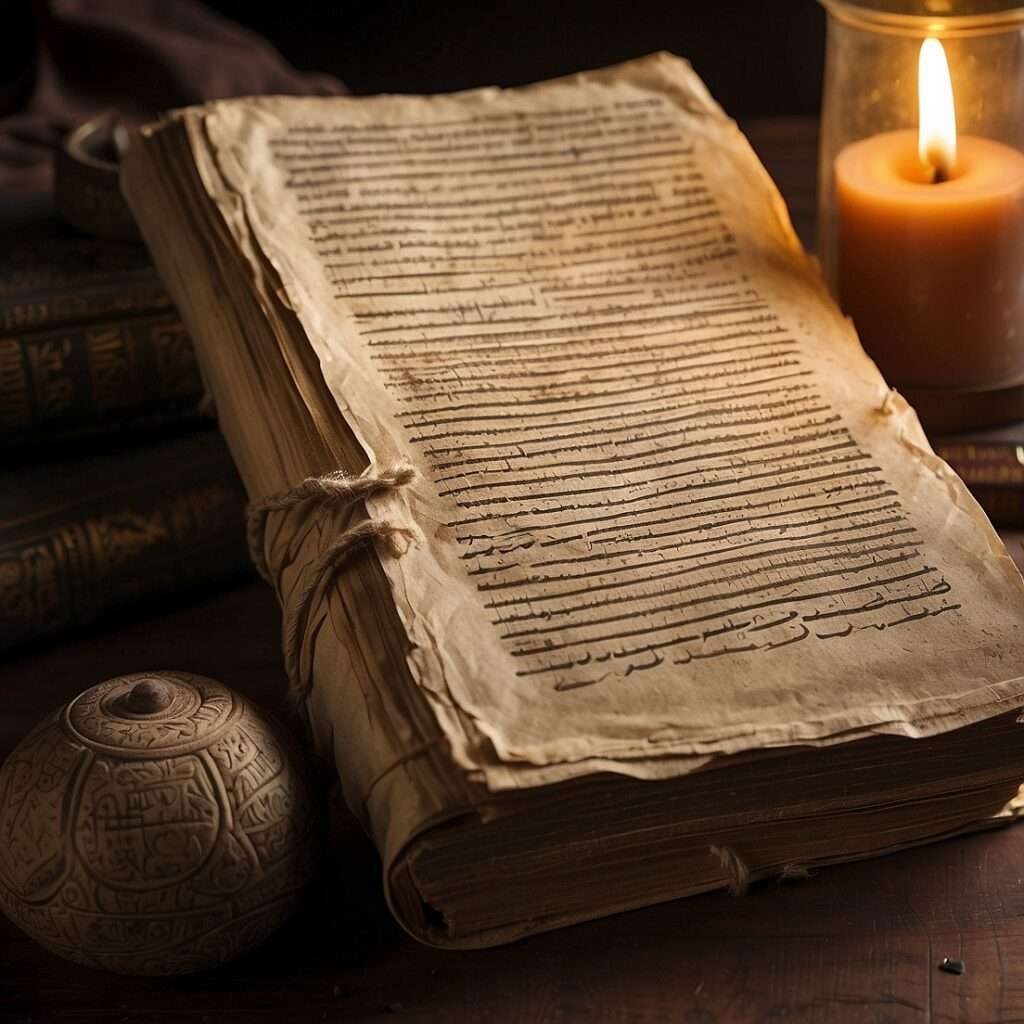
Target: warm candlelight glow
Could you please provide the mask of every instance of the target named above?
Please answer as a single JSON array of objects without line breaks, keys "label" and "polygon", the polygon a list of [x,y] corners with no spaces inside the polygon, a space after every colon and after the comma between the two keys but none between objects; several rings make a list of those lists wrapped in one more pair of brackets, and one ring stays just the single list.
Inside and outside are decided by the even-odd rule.
[{"label": "warm candlelight glow", "polygon": [[943,181],[951,177],[956,159],[956,122],[952,87],[946,55],[941,42],[933,37],[923,41],[920,51],[918,84],[919,98],[919,118],[918,151],[923,164],[933,170],[935,181]]}]

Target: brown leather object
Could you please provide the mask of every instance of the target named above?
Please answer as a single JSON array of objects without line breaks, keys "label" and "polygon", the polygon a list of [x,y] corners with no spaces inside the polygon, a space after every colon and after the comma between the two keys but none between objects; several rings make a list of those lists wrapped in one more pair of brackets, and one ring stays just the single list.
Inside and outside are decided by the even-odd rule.
[{"label": "brown leather object", "polygon": [[24,109],[0,120],[0,188],[45,188],[49,186],[53,154],[66,134],[81,123],[114,106],[129,120],[147,120],[163,109],[232,96],[264,93],[330,95],[346,92],[344,86],[332,76],[295,71],[266,40],[191,0],[47,0],[36,5],[39,46],[34,87]]}]

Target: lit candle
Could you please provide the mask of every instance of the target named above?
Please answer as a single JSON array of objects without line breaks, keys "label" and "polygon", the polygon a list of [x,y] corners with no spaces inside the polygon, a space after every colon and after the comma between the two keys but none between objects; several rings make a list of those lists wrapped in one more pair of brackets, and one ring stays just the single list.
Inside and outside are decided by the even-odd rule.
[{"label": "lit candle", "polygon": [[839,226],[839,293],[841,306],[853,320],[863,344],[891,384],[915,388],[955,389],[1001,387],[1024,381],[1024,155],[1003,143],[969,135],[957,139],[953,94],[944,51],[939,41],[930,38],[922,44],[919,65],[919,130],[883,133],[851,144],[835,160],[835,184]]}]

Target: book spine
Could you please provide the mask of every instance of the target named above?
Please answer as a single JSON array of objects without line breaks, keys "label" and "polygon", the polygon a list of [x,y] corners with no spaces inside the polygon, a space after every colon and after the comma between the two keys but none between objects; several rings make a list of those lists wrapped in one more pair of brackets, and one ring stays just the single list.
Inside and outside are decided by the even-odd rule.
[{"label": "book spine", "polygon": [[6,650],[90,626],[126,613],[154,612],[174,598],[222,587],[252,573],[244,537],[245,494],[224,443],[215,431],[203,431],[184,438],[105,456],[42,465],[0,477],[0,650]]},{"label": "book spine", "polygon": [[940,441],[935,444],[936,453],[946,461],[961,478],[995,525],[1005,527],[1024,527],[1024,447],[1012,443],[992,442],[977,443]]},{"label": "book spine", "polygon": [[198,420],[202,385],[190,340],[174,311],[157,314],[0,336],[0,446],[8,448],[77,440],[81,437]]},{"label": "book spine", "polygon": [[152,270],[146,268],[133,272],[127,272],[93,281],[72,281],[62,286],[58,282],[17,290],[5,295],[0,287],[0,332],[12,332],[62,326],[102,318],[124,317],[144,313],[171,310],[170,298]]}]

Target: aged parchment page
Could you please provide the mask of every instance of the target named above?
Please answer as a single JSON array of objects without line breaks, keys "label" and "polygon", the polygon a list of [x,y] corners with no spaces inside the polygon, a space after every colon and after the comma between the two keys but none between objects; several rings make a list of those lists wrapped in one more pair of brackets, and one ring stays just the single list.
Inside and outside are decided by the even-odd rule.
[{"label": "aged parchment page", "polygon": [[1024,602],[1020,576],[961,482],[931,453],[910,409],[893,397],[831,303],[795,240],[780,199],[743,139],[683,61],[665,55],[514,92],[484,90],[452,97],[250,101],[216,104],[203,117],[210,159],[240,199],[252,235],[282,281],[340,409],[372,463],[409,457],[423,474],[411,491],[373,503],[371,513],[415,528],[420,541],[402,557],[383,561],[410,645],[409,667],[452,743],[457,762],[495,789],[553,781],[602,767],[649,777],[687,771],[711,755],[775,745],[847,741],[876,730],[921,736],[982,718],[1024,701],[1020,631]]}]

